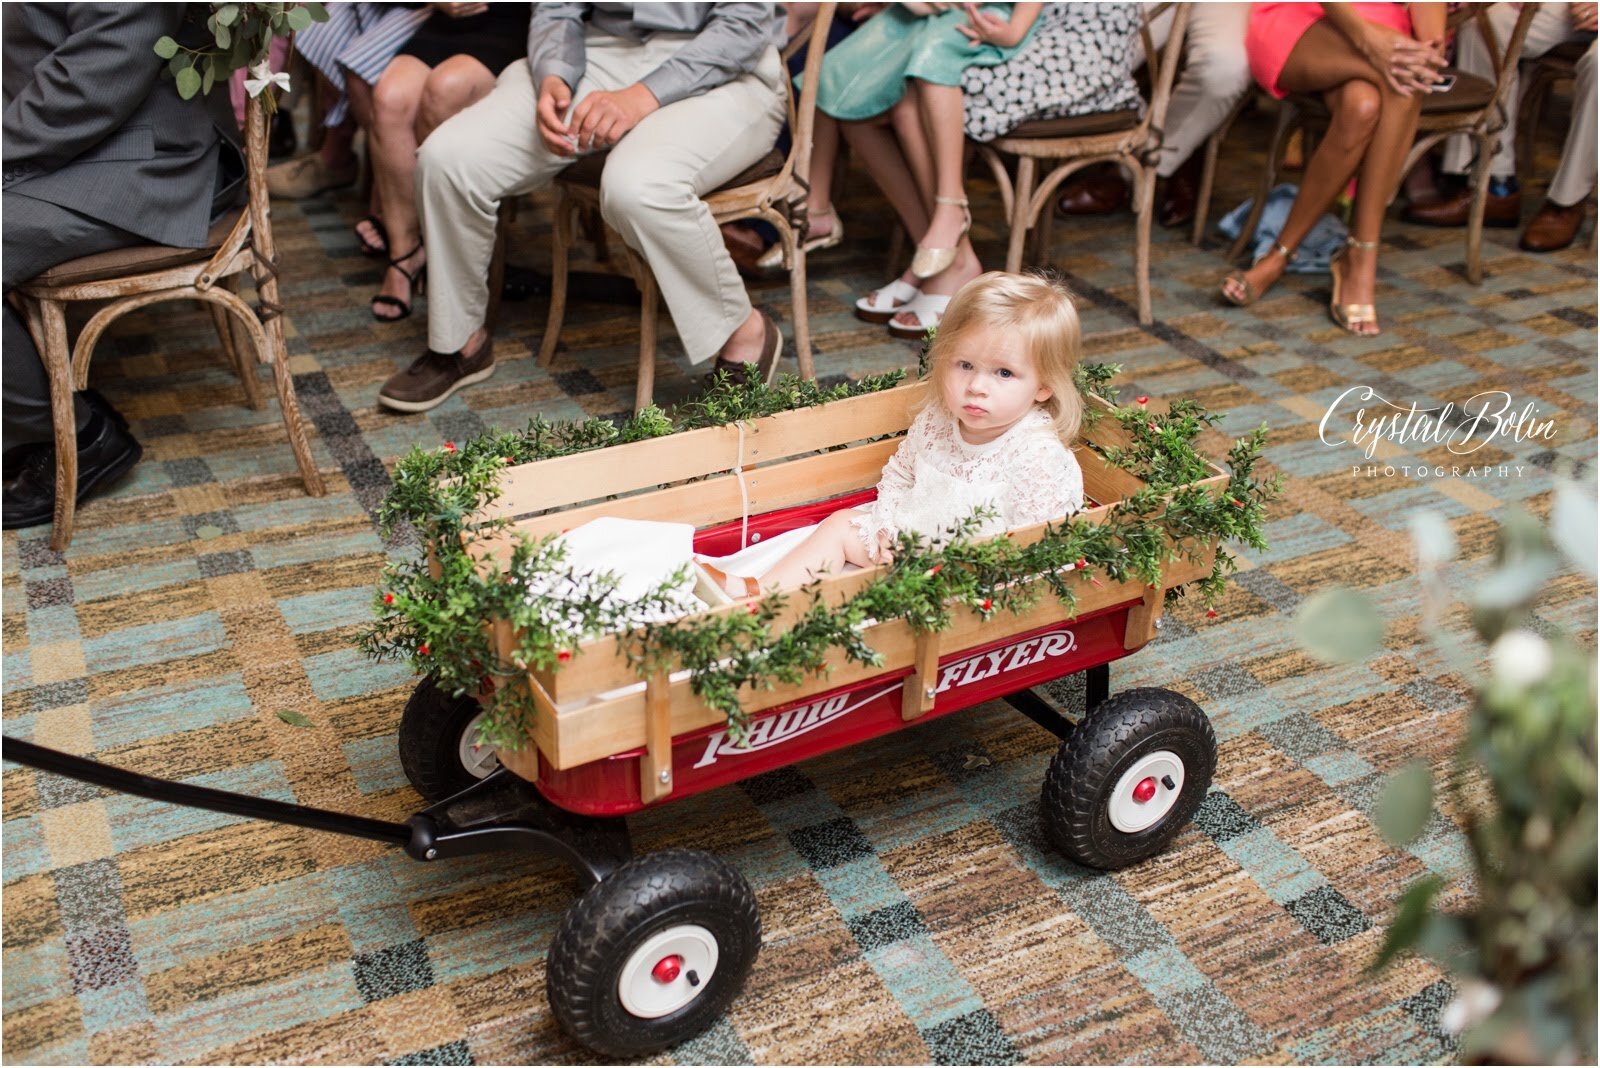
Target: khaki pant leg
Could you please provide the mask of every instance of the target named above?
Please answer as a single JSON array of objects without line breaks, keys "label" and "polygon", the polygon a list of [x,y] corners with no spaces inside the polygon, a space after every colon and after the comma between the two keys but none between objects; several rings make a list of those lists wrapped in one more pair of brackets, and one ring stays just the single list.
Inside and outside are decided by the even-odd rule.
[{"label": "khaki pant leg", "polygon": [[1558,170],[1551,182],[1547,194],[1548,200],[1565,207],[1578,203],[1596,187],[1597,122],[1596,47],[1592,41],[1586,52],[1577,62],[1569,129]]},{"label": "khaki pant leg", "polygon": [[[1546,4],[1541,6],[1529,27],[1522,50],[1523,59],[1536,58],[1567,39],[1572,33],[1566,4]],[[1510,178],[1516,174],[1515,151],[1518,113],[1520,102],[1520,69],[1511,71],[1507,97],[1507,124],[1499,135],[1500,149],[1491,160],[1490,174],[1498,178]],[[1464,26],[1458,38],[1456,66],[1464,71],[1494,82],[1496,74],[1491,57],[1474,20]],[[1446,173],[1465,174],[1473,161],[1472,139],[1459,135],[1447,139],[1441,167]],[[1509,3],[1496,3],[1488,16],[1496,36],[1502,42],[1508,40],[1519,14],[1518,8]]]},{"label": "khaki pant leg", "polygon": [[[644,118],[611,152],[601,181],[602,215],[650,265],[689,359],[698,364],[712,358],[750,314],[751,303],[708,206],[700,197],[720,187],[771,150],[785,115],[782,63],[776,49],[769,49],[755,70],[700,95],[674,102]],[[591,53],[591,70],[600,58]]]}]

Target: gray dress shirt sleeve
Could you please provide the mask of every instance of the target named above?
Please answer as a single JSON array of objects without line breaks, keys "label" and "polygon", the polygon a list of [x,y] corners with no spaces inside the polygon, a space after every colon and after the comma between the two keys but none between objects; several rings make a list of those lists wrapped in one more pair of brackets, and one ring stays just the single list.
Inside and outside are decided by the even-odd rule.
[{"label": "gray dress shirt sleeve", "polygon": [[767,3],[717,3],[696,36],[685,44],[674,56],[641,79],[662,106],[707,91],[755,69],[761,57],[773,42],[775,5]]},{"label": "gray dress shirt sleeve", "polygon": [[528,33],[528,53],[532,82],[536,93],[546,77],[553,75],[562,79],[569,88],[575,88],[585,69],[584,17],[593,5],[586,3],[540,3],[535,5]]},{"label": "gray dress shirt sleeve", "polygon": [[781,26],[773,3],[663,4],[539,3],[530,24],[528,49],[531,77],[536,88],[551,74],[575,88],[585,69],[584,33],[587,19],[597,30],[636,40],[658,32],[693,34],[673,57],[640,79],[662,106],[710,90],[754,69],[768,46],[774,43]]}]

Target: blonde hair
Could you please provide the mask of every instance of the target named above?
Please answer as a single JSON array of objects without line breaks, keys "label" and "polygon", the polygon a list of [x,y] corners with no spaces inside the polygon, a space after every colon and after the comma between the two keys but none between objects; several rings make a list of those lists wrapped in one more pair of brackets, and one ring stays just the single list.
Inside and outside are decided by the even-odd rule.
[{"label": "blonde hair", "polygon": [[1035,272],[1019,274],[991,270],[968,282],[951,300],[941,320],[930,348],[927,382],[930,391],[923,403],[943,404],[937,384],[949,366],[951,355],[964,335],[988,328],[1020,333],[1025,352],[1038,372],[1043,386],[1051,390],[1051,397],[1041,404],[1053,418],[1056,431],[1064,442],[1074,441],[1082,421],[1083,405],[1073,374],[1081,352],[1081,326],[1070,292],[1058,278]]}]

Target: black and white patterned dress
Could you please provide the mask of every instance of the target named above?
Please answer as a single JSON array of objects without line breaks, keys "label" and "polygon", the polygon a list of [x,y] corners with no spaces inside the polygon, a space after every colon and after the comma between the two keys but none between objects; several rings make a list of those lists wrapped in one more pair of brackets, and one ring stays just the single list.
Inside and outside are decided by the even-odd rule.
[{"label": "black and white patterned dress", "polygon": [[1028,43],[1007,61],[992,67],[968,67],[964,73],[965,133],[975,141],[990,141],[1026,121],[1125,110],[1143,110],[1144,104],[1133,76],[1141,15],[1137,3],[1046,3]]}]

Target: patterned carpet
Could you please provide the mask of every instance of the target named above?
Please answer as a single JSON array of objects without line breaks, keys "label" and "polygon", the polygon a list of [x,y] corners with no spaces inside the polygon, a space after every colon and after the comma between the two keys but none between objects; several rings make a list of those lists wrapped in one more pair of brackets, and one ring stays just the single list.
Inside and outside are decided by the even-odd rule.
[{"label": "patterned carpet", "polygon": [[[1214,618],[1180,605],[1156,643],[1113,668],[1112,689],[1159,684],[1193,696],[1213,717],[1221,746],[1214,792],[1167,855],[1114,875],[1077,868],[1043,845],[1035,807],[1054,739],[1000,703],[647,813],[631,822],[639,852],[680,845],[711,849],[736,865],[759,891],[765,943],[747,990],[708,1034],[657,1059],[660,1063],[1443,1062],[1454,1054],[1437,1021],[1452,988],[1437,967],[1412,959],[1375,978],[1366,972],[1397,894],[1425,872],[1458,872],[1465,852],[1448,810],[1408,850],[1385,846],[1370,819],[1382,775],[1418,756],[1442,770],[1462,729],[1466,688],[1422,639],[1406,522],[1422,509],[1447,517],[1464,549],[1454,579],[1467,584],[1485,568],[1496,516],[1512,506],[1547,512],[1555,467],[1577,460],[1592,488],[1596,442],[1596,263],[1592,249],[1524,255],[1511,231],[1488,231],[1484,285],[1465,283],[1461,234],[1393,224],[1385,238],[1378,339],[1346,337],[1327,320],[1327,277],[1295,276],[1250,310],[1219,305],[1220,254],[1158,229],[1153,254],[1154,326],[1134,322],[1130,217],[1059,225],[1054,260],[1082,296],[1090,357],[1122,363],[1128,393],[1194,397],[1225,416],[1211,448],[1265,420],[1286,491],[1269,524],[1270,550],[1251,558]],[[364,303],[377,278],[349,230],[363,208],[351,194],[277,210],[293,368],[330,496],[303,497],[275,409],[248,411],[202,313],[171,306],[130,317],[100,349],[93,380],[129,417],[147,455],[128,480],[84,508],[69,552],[51,552],[47,528],[4,535],[4,732],[151,774],[395,820],[420,807],[398,766],[394,729],[413,681],[402,668],[368,665],[350,645],[384,559],[413,548],[381,539],[372,516],[398,454],[542,414],[555,419],[621,412],[632,403],[637,311],[597,302],[574,305],[554,367],[534,366],[545,301],[507,304],[496,340],[498,375],[423,416],[396,416],[373,406],[378,384],[419,350],[421,324],[374,325]],[[544,999],[544,951],[576,884],[559,865],[500,854],[423,866],[377,844],[149,803],[8,765],[3,775],[4,1053],[8,1063],[207,1062],[537,1063],[591,1060],[554,1026]],[[1451,457],[1384,446],[1370,475],[1356,449],[1317,440],[1322,413],[1353,385],[1424,405],[1503,388],[1557,425],[1555,440],[1501,441],[1477,454],[1474,474],[1416,474]],[[855,172],[843,216],[850,240],[813,261],[812,305],[820,374],[845,377],[911,362],[915,351],[850,316],[853,297],[884,279],[885,209]],[[1361,666],[1326,668],[1298,651],[1289,622],[1301,598],[1333,582],[1371,591],[1389,622],[1383,654]],[[1595,635],[1595,588],[1565,575],[1541,599],[1538,622]],[[1216,201],[1218,215],[1249,190],[1266,121],[1257,116],[1235,132]],[[992,186],[974,184],[979,253],[998,263],[1004,239]],[[522,212],[512,260],[545,267],[548,229],[540,209]],[[692,371],[669,338],[657,393],[666,402],[688,394]],[[786,282],[753,287],[762,306],[786,314]],[[1082,683],[1067,679],[1048,696],[1082,706]]]}]

